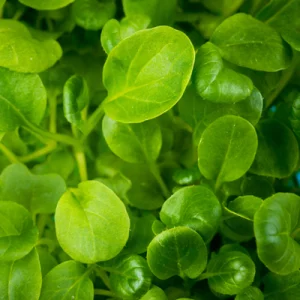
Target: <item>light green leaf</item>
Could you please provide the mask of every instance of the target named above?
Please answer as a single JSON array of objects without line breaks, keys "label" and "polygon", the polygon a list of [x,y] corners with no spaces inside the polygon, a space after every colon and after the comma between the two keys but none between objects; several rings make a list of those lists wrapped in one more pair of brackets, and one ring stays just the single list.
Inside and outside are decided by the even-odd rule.
[{"label": "light green leaf", "polygon": [[282,275],[286,275],[292,273],[300,268],[300,249],[299,240],[300,218],[300,197],[294,194],[288,193],[278,193],[265,200],[260,208],[256,213],[254,217],[254,229],[258,255],[261,261],[273,272]]},{"label": "light green leaf", "polygon": [[162,144],[162,137],[160,128],[156,120],[152,120],[136,124],[126,124],[115,121],[107,116],[105,116],[103,120],[102,127],[103,135],[108,145],[112,152],[124,160],[131,163],[141,163],[154,162],[158,157]]},{"label": "light green leaf", "polygon": [[20,0],[18,1],[25,5],[38,10],[53,10],[61,8],[68,5],[73,2],[75,1],[73,0]]},{"label": "light green leaf", "polygon": [[94,299],[94,291],[93,284],[88,275],[88,271],[81,263],[73,261],[66,261],[57,266],[50,271],[44,278],[43,283],[40,300],[59,300],[63,299],[82,300],[90,300]]},{"label": "light green leaf", "polygon": [[124,18],[119,22],[118,20],[114,19],[109,20],[104,26],[101,32],[101,44],[103,48],[107,54],[122,40],[132,35],[139,30],[146,29],[149,25],[151,21],[149,17],[145,15],[140,15],[136,14],[138,15],[133,15],[129,17]]},{"label": "light green leaf", "polygon": [[33,223],[31,216],[27,210],[22,206],[14,202],[0,201],[0,261],[11,261],[20,259],[26,255],[32,250],[36,243],[38,239],[38,229]]},{"label": "light green leaf", "polygon": [[41,267],[42,277],[45,277],[46,274],[55,267],[58,263],[55,257],[49,252],[47,248],[43,247],[38,247],[37,250],[39,257],[40,265]]},{"label": "light green leaf", "polygon": [[0,42],[1,46],[0,53],[0,66],[19,72],[32,73],[38,73],[47,69],[56,63],[60,58],[62,54],[62,50],[59,44],[55,40],[51,39],[39,40],[33,37],[27,27],[20,22],[15,20],[5,19],[0,19]]},{"label": "light green leaf", "polygon": [[39,300],[40,292],[42,284],[42,278],[39,257],[36,250],[34,248],[31,252],[21,259],[13,261],[7,262],[0,262],[0,296],[2,300],[11,299],[34,300]]},{"label": "light green leaf", "polygon": [[217,46],[220,50],[221,55],[230,62],[240,66],[260,71],[275,72],[287,68],[291,61],[291,51],[284,43],[277,31],[260,21],[255,19],[251,16],[243,13],[238,13],[228,18],[216,28],[211,38],[211,42]]},{"label": "light green leaf", "polygon": [[206,267],[207,259],[207,250],[204,242],[200,236],[193,230],[187,227],[176,227],[162,232],[153,239],[148,247],[147,255],[147,259],[150,269],[155,276],[162,280],[164,280],[176,275],[183,277],[195,278],[201,274]]},{"label": "light green leaf", "polygon": [[264,280],[263,279],[264,286],[265,300],[294,300],[299,298],[300,294],[300,271],[298,270],[288,275],[282,276],[272,273],[268,273]]},{"label": "light green leaf", "polygon": [[198,93],[203,99],[214,102],[221,103],[234,103],[246,99],[252,93],[253,85],[251,79],[244,75],[235,71],[229,67],[227,67],[224,63],[217,47],[208,41],[207,43],[200,47],[196,55],[195,66],[192,79]]},{"label": "light green leaf", "polygon": [[114,16],[116,11],[116,7],[115,0],[76,0],[72,7],[73,16],[77,25],[87,30],[98,30],[102,28],[106,22]]},{"label": "light green leaf", "polygon": [[119,256],[111,261],[102,264],[103,269],[110,272],[110,276],[109,278],[112,291],[121,299],[138,299],[147,292],[150,288],[152,281],[153,276],[150,271],[146,260],[142,257],[138,255],[126,255],[124,256]]},{"label": "light green leaf", "polygon": [[68,122],[77,127],[81,129],[84,123],[81,113],[82,111],[87,105],[89,101],[89,92],[87,84],[84,78],[78,75],[74,75],[68,79],[64,86],[63,91],[63,101],[64,115],[68,121]]},{"label": "light green leaf", "polygon": [[194,61],[194,50],[192,44],[185,34],[170,27],[165,26],[161,26],[151,29],[143,30],[136,33],[119,43],[109,54],[103,70],[103,81],[104,85],[108,91],[108,96],[104,103],[104,110],[109,117],[118,121],[126,123],[135,123],[140,122],[157,117],[165,112],[175,105],[181,97],[189,81],[193,67]]},{"label": "light green leaf", "polygon": [[240,293],[243,289],[251,285],[254,279],[255,273],[255,266],[253,262],[249,256],[241,252],[235,251],[230,252],[226,252],[220,253],[212,257],[208,264],[206,273],[202,275],[208,277],[208,283],[211,289],[215,292],[222,294],[228,295],[232,295]]},{"label": "light green leaf", "polygon": [[17,202],[25,207],[34,214],[43,213],[54,213],[57,203],[59,199],[66,189],[66,185],[64,181],[58,174],[34,175],[29,171],[25,165],[19,164],[12,164],[3,170],[0,177],[0,200]]},{"label": "light green leaf", "polygon": [[75,260],[85,263],[93,263],[108,260],[114,257],[120,252],[127,242],[129,234],[129,218],[124,205],[121,201],[111,190],[101,183],[96,181],[86,181],[79,184],[77,189],[69,189],[61,198],[58,203],[55,215],[56,225],[56,232],[59,243],[65,252]]},{"label": "light green leaf", "polygon": [[299,33],[300,23],[299,18],[300,4],[300,0],[288,0],[290,1],[282,0],[272,0],[258,13],[257,18],[262,20],[269,25],[274,28],[280,33],[284,40],[292,46],[295,50],[300,51],[300,38]]},{"label": "light green leaf", "polygon": [[174,21],[177,5],[177,1],[175,0],[162,1],[158,0],[138,0],[140,1],[132,0],[122,0],[122,2],[126,16],[129,17],[133,16],[137,14],[142,14],[148,16],[151,20],[151,26],[166,25],[172,25]]},{"label": "light green leaf", "polygon": [[264,300],[264,295],[260,289],[256,287],[252,286],[246,288],[238,294],[237,295],[235,298],[235,300]]},{"label": "light green leaf", "polygon": [[167,296],[166,295],[162,289],[156,286],[154,286],[139,300],[168,300]]},{"label": "light green leaf", "polygon": [[200,0],[201,3],[208,9],[214,13],[218,15],[221,15],[228,16],[235,12],[243,3],[245,1],[241,0],[217,0],[213,1],[207,0]]},{"label": "light green leaf", "polygon": [[241,117],[231,116],[225,116],[218,119],[209,125],[202,134],[198,149],[198,161],[200,172],[208,179],[215,179],[218,185],[224,182],[234,181],[244,175],[250,167],[255,157],[257,146],[257,137],[254,127],[247,121]]},{"label": "light green leaf", "polygon": [[38,75],[17,73],[0,67],[0,109],[1,113],[0,124],[0,131],[12,131],[21,125],[26,125],[26,123],[31,122],[36,124],[40,123],[41,119],[43,118],[46,107],[46,91]]},{"label": "light green leaf", "polygon": [[224,216],[225,220],[222,225],[221,229],[223,234],[230,239],[235,240],[240,242],[249,240],[254,237],[253,224],[254,215],[260,207],[263,202],[262,199],[258,198],[254,196],[241,196],[229,202],[226,212]]},{"label": "light green leaf", "polygon": [[218,229],[222,214],[222,210],[219,201],[211,190],[203,186],[193,186],[189,187],[184,187],[176,192],[164,203],[160,212],[160,219],[170,228],[177,226],[187,226],[199,233],[205,242],[208,243],[213,237]]},{"label": "light green leaf", "polygon": [[291,130],[288,127],[274,119],[267,119],[269,120],[264,120],[258,124],[257,129],[258,143],[258,147],[256,156],[250,171],[255,174],[265,176],[269,176],[279,178],[289,177],[294,171],[296,169],[299,155],[299,150],[297,141],[295,136]]}]

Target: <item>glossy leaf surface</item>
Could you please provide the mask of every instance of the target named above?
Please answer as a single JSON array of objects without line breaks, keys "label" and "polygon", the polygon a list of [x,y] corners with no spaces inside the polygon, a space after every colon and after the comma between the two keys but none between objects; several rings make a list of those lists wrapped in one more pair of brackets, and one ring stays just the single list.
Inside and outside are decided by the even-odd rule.
[{"label": "glossy leaf surface", "polygon": [[73,0],[19,0],[21,3],[32,8],[39,10],[52,10],[61,8],[75,1]]}]

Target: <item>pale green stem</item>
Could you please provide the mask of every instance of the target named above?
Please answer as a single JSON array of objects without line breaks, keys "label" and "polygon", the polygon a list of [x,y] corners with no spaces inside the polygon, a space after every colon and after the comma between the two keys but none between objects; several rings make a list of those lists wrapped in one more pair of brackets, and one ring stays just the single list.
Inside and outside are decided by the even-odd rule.
[{"label": "pale green stem", "polygon": [[104,112],[102,104],[100,104],[96,110],[93,113],[87,120],[84,126],[83,131],[83,138],[81,139],[85,139],[91,132],[102,118],[104,116]]},{"label": "pale green stem", "polygon": [[170,191],[169,190],[161,176],[160,171],[155,162],[149,162],[148,165],[151,172],[155,178],[161,189],[163,194],[166,199],[170,197],[171,195]]},{"label": "pale green stem", "polygon": [[51,141],[49,144],[42,148],[31,153],[27,155],[21,156],[19,157],[19,161],[25,163],[34,160],[50,153],[57,148],[57,144],[55,141]]},{"label": "pale green stem", "polygon": [[2,143],[0,141],[0,151],[2,151],[2,152],[8,159],[11,163],[19,163],[18,157],[9,149]]},{"label": "pale green stem", "polygon": [[56,249],[57,245],[57,244],[54,240],[47,238],[42,238],[37,241],[36,246],[39,246],[43,245],[47,246],[50,253],[54,251]]},{"label": "pale green stem", "polygon": [[97,275],[103,282],[108,289],[110,289],[110,283],[109,278],[107,274],[102,268],[97,265],[96,273],[96,277]]}]

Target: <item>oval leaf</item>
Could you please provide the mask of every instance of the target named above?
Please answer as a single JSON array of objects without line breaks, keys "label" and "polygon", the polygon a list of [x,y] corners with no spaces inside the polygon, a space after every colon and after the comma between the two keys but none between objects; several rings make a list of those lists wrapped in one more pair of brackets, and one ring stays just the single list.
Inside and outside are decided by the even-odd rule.
[{"label": "oval leaf", "polygon": [[50,300],[48,299],[57,300],[65,299],[80,300],[90,300],[94,299],[94,289],[93,284],[89,277],[86,274],[87,270],[81,263],[73,261],[66,261],[55,267],[44,277],[40,300]]},{"label": "oval leaf", "polygon": [[221,56],[217,47],[208,41],[207,43],[200,47],[197,53],[195,61],[195,66],[192,79],[198,93],[201,96],[206,100],[219,103],[234,103],[245,99],[250,95],[253,88],[253,84],[250,78],[231,69],[224,64]]},{"label": "oval leaf", "polygon": [[208,179],[215,179],[218,185],[224,182],[233,181],[244,175],[250,167],[255,157],[257,146],[257,137],[254,127],[247,121],[241,117],[233,116],[225,116],[218,119],[209,125],[202,134],[198,149],[198,161],[200,172]]},{"label": "oval leaf", "polygon": [[208,277],[208,283],[211,289],[216,292],[221,294],[230,295],[238,294],[240,292],[245,288],[251,285],[254,279],[255,273],[255,265],[249,256],[241,252],[235,251],[230,252],[223,252],[216,255],[212,257],[208,264],[207,269],[207,273],[203,274]]},{"label": "oval leaf", "polygon": [[162,144],[162,137],[160,128],[155,120],[151,120],[146,122],[135,124],[126,124],[115,121],[106,116],[103,119],[102,129],[105,140],[112,152],[124,160],[131,163],[141,163],[154,162],[158,157]]},{"label": "oval leaf", "polygon": [[187,227],[176,227],[171,229],[164,231],[155,237],[148,246],[147,257],[148,264],[153,274],[160,279],[164,280],[176,275],[183,277],[195,278],[201,274],[206,267],[207,259],[207,249],[203,240],[195,231]]},{"label": "oval leaf", "polygon": [[221,55],[227,60],[240,66],[260,71],[275,72],[287,68],[291,61],[291,52],[287,45],[285,45],[278,32],[269,26],[247,14],[239,13],[227,18],[224,22],[220,24],[214,32],[211,38],[211,42],[217,46],[220,50]]},{"label": "oval leaf", "polygon": [[73,0],[20,0],[18,1],[25,5],[38,10],[53,10],[61,8],[75,1]]},{"label": "oval leaf", "polygon": [[167,296],[166,295],[162,289],[156,286],[154,286],[139,300],[158,300],[156,299],[163,300],[168,300]]},{"label": "oval leaf", "polygon": [[34,300],[39,300],[42,283],[42,276],[38,253],[34,248],[30,253],[21,259],[9,262],[0,262],[0,274],[1,278],[0,283],[0,294],[2,299],[11,299]]},{"label": "oval leaf", "polygon": [[256,287],[251,286],[246,288],[235,297],[235,300],[265,300],[264,295],[260,289]]},{"label": "oval leaf", "polygon": [[121,201],[111,190],[101,183],[96,181],[87,181],[79,184],[78,189],[70,189],[62,196],[58,203],[55,216],[57,237],[60,244],[64,251],[74,259],[81,262],[90,264],[95,262],[108,260],[114,257],[120,252],[127,242],[129,234],[129,218],[124,205]]},{"label": "oval leaf", "polygon": [[256,240],[258,256],[263,263],[273,272],[281,275],[285,275],[297,270],[300,268],[300,246],[298,242],[299,238],[300,222],[300,197],[294,194],[286,193],[278,193],[265,200],[260,208],[256,213],[254,217],[254,229]]},{"label": "oval leaf", "polygon": [[126,123],[135,123],[154,118],[162,114],[174,106],[181,97],[189,81],[193,67],[195,57],[193,46],[187,36],[181,32],[169,27],[162,26],[156,28],[139,31],[128,38],[122,41],[111,51],[105,64],[103,74],[103,82],[108,91],[108,96],[104,103],[104,109],[108,116],[118,121]]},{"label": "oval leaf", "polygon": [[0,108],[1,112],[0,125],[0,130],[5,132],[14,130],[21,125],[26,125],[28,121],[39,125],[44,115],[46,107],[46,92],[41,80],[38,75],[17,73],[0,67]]},{"label": "oval leaf", "polygon": [[22,206],[14,202],[0,201],[0,261],[10,261],[17,260],[25,256],[32,250],[36,243],[38,239],[38,231],[37,227],[33,223],[32,218],[28,211]]},{"label": "oval leaf", "polygon": [[164,203],[160,213],[160,217],[163,222],[170,227],[181,226],[187,226],[198,232],[207,244],[215,234],[219,226],[222,214],[222,210],[219,201],[211,190],[203,186],[193,186],[191,187],[184,187],[175,193]]}]

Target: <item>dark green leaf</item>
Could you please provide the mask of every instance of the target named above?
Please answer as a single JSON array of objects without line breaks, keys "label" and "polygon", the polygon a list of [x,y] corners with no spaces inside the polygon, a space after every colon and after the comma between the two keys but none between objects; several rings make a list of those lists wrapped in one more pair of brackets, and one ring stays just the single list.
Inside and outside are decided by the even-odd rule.
[{"label": "dark green leaf", "polygon": [[235,298],[235,300],[264,300],[264,295],[261,290],[256,287],[251,286],[247,288],[246,288],[238,294]]}]

